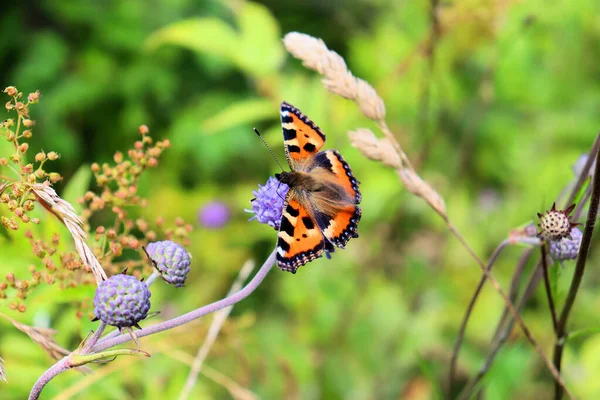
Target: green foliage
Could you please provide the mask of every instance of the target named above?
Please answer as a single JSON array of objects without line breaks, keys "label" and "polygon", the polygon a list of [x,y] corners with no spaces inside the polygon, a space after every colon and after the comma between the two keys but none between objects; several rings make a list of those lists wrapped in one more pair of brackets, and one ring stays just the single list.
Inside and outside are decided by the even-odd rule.
[{"label": "green foliage", "polygon": [[[284,100],[296,105],[327,133],[327,148],[339,149],[361,182],[363,216],[357,238],[346,249],[301,268],[295,276],[274,270],[257,291],[234,309],[205,364],[265,398],[437,398],[445,387],[446,370],[460,321],[481,274],[474,262],[423,201],[406,192],[393,170],[367,159],[351,146],[345,132],[360,127],[376,128],[353,103],[328,93],[315,73],[305,69],[285,52],[280,37],[293,29],[322,38],[344,58],[354,73],[372,84],[386,103],[387,122],[421,175],[445,198],[450,217],[484,261],[501,239],[548,207],[574,177],[571,167],[581,154],[588,151],[600,125],[598,1],[512,2],[467,1],[443,2],[437,12],[442,35],[433,40],[429,0],[410,1],[280,2],[160,0],[149,5],[144,1],[69,2],[45,2],[38,8],[17,1],[0,15],[0,76],[3,87],[14,84],[26,93],[39,89],[43,96],[35,112],[36,134],[30,143],[32,153],[52,149],[61,154],[53,169],[66,178],[55,187],[80,212],[79,196],[98,188],[87,165],[110,162],[116,150],[125,153],[138,138],[138,127],[146,123],[156,139],[168,138],[172,144],[158,166],[137,181],[137,190],[149,200],[147,208],[131,207],[132,217],[154,221],[159,214],[171,223],[178,215],[198,228],[190,234],[193,266],[185,288],[153,287],[152,310],[163,312],[156,320],[180,314],[222,297],[247,258],[262,262],[275,245],[276,232],[247,218],[252,191],[279,169],[251,130],[256,126],[283,162],[278,106]],[[43,394],[49,399],[82,384],[75,398],[177,398],[211,317],[192,325],[141,340],[141,349],[153,355],[150,359],[120,358],[108,365],[94,366],[95,376],[69,372],[52,381]],[[566,383],[580,398],[592,398],[598,391],[599,340],[597,335],[598,271],[589,267],[569,327],[577,333],[568,342],[564,365]],[[76,319],[77,304],[93,295],[93,286],[63,287],[43,284],[26,299],[27,312],[17,313],[0,300],[0,312],[25,324],[56,329],[55,341],[71,351],[96,326],[86,315]],[[530,347],[515,332],[483,382],[487,399],[548,397],[553,382]],[[3,398],[24,399],[37,377],[55,361],[7,320],[0,318],[0,352],[9,382],[0,386]],[[495,292],[486,286],[469,326],[459,364],[462,379],[472,375],[482,364],[503,305]],[[11,272],[25,276],[31,264],[44,268],[24,232],[0,229],[0,278]],[[547,351],[554,339],[541,285],[523,315],[535,336]],[[30,228],[35,236],[48,240],[60,233],[59,252],[74,251],[65,226],[43,209],[34,211],[41,224]],[[197,223],[199,208],[212,201],[223,201],[233,213],[225,228],[210,229]],[[572,277],[573,262],[565,262],[565,268],[549,265],[556,300],[561,305]],[[493,271],[507,288],[522,248],[507,249]],[[201,375],[191,398],[230,398],[223,385]],[[106,210],[89,220],[92,229],[110,220]],[[15,150],[0,136],[0,158]],[[125,252],[118,262],[140,258]],[[593,251],[590,267],[599,260]]]}]

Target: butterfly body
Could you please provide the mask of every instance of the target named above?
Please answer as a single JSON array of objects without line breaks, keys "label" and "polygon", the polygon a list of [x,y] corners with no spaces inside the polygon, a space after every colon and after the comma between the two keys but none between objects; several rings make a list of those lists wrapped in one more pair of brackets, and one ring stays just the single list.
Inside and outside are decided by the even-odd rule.
[{"label": "butterfly body", "polygon": [[277,263],[280,268],[294,273],[301,266],[312,260],[321,257],[324,252],[333,252],[336,247],[344,248],[350,238],[358,237],[357,226],[361,216],[361,210],[357,205],[361,200],[358,183],[341,154],[335,150],[319,151],[325,141],[325,136],[319,128],[296,108],[284,102],[281,106],[281,117],[286,155],[291,171],[277,174],[276,178],[290,187],[285,199],[277,245]]}]

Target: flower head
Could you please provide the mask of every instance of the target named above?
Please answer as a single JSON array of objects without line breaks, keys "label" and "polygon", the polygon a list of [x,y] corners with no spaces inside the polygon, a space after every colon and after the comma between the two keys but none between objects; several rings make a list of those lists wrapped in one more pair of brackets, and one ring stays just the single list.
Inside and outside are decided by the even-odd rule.
[{"label": "flower head", "polygon": [[552,208],[548,211],[542,214],[538,213],[540,220],[539,226],[540,230],[537,236],[544,240],[550,242],[557,241],[570,236],[572,228],[579,224],[574,223],[569,220],[569,215],[576,205],[574,204],[564,210],[556,210],[555,204],[553,204]]},{"label": "flower head", "polygon": [[206,204],[200,210],[198,214],[198,220],[200,224],[207,228],[220,228],[224,226],[228,221],[230,217],[230,211],[226,204],[217,201]]},{"label": "flower head", "polygon": [[177,287],[182,287],[190,270],[191,259],[189,253],[180,245],[171,241],[158,241],[149,243],[146,249],[147,254],[153,262],[156,268],[160,273],[164,281]]},{"label": "flower head", "polygon": [[96,317],[107,324],[121,328],[135,326],[142,320],[145,319],[150,308],[150,300],[151,294],[146,284],[138,280],[134,277],[123,274],[117,274],[103,281],[98,285],[94,299],[94,313]]},{"label": "flower head", "polygon": [[571,228],[570,238],[568,237],[562,238],[561,240],[557,241],[550,242],[550,254],[555,261],[560,261],[572,259],[576,259],[579,251],[583,234],[577,227]]},{"label": "flower head", "polygon": [[244,210],[255,214],[248,221],[257,220],[261,223],[267,224],[277,230],[279,230],[285,198],[289,189],[289,185],[279,182],[275,177],[270,177],[264,186],[259,185],[259,189],[252,192],[255,198],[251,200],[252,210]]}]

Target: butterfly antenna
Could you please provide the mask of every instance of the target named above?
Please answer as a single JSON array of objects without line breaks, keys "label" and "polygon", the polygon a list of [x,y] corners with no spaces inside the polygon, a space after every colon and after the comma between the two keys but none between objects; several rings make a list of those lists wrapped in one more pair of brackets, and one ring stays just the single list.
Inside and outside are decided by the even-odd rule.
[{"label": "butterfly antenna", "polygon": [[253,128],[254,132],[256,133],[263,143],[267,148],[273,158],[281,169],[283,172],[284,170],[284,169],[277,158],[272,150],[268,144],[257,129],[255,128]]},{"label": "butterfly antenna", "polygon": [[285,198],[279,193],[279,189],[281,185],[281,182],[278,182],[278,186],[277,187],[276,192],[279,198],[281,198],[285,203]]}]

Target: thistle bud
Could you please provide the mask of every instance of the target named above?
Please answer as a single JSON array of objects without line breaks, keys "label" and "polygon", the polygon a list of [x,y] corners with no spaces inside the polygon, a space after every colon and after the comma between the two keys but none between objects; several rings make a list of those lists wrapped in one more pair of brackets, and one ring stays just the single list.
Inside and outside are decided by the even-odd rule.
[{"label": "thistle bud", "polygon": [[540,220],[539,226],[540,230],[538,237],[548,242],[557,241],[570,236],[572,228],[579,224],[574,223],[569,220],[569,215],[576,205],[574,204],[564,210],[556,210],[555,204],[553,204],[552,208],[548,211],[542,214],[538,213]]}]

